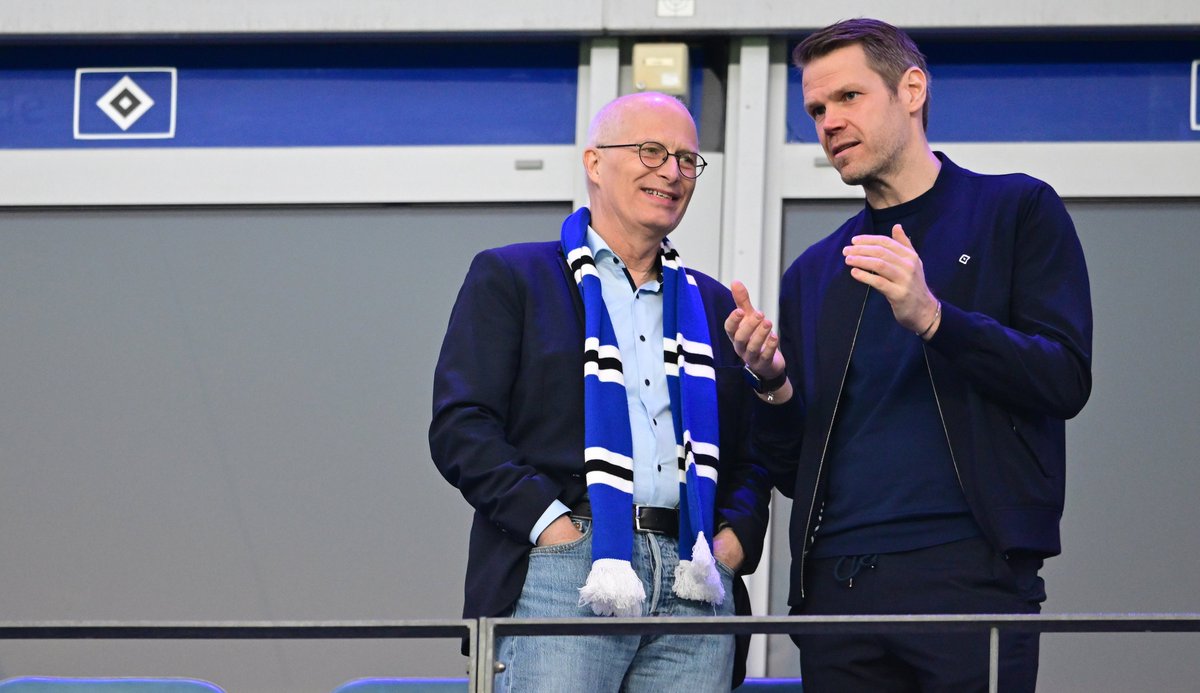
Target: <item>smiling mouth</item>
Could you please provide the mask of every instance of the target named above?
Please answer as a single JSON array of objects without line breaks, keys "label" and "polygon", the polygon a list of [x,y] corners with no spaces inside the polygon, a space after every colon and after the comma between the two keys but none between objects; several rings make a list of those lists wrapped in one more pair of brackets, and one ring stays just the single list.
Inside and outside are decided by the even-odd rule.
[{"label": "smiling mouth", "polygon": [[643,192],[655,197],[662,199],[671,200],[677,199],[677,196],[658,190],[647,188],[643,188]]}]

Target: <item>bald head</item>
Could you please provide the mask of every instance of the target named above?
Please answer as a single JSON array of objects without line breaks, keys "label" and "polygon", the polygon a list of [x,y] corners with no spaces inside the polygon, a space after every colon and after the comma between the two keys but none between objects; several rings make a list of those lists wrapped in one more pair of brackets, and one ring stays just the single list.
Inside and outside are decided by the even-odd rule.
[{"label": "bald head", "polygon": [[593,118],[590,124],[587,136],[587,146],[592,147],[604,143],[610,143],[628,131],[631,122],[637,122],[648,112],[662,109],[673,110],[687,117],[692,123],[693,132],[695,128],[690,112],[679,100],[669,95],[658,92],[640,92],[619,97],[605,105]]},{"label": "bald head", "polygon": [[[695,122],[683,104],[671,96],[655,92],[644,92],[621,97],[605,105],[592,120],[582,158],[586,174],[592,226],[618,254],[633,252],[626,260],[643,253],[656,254],[658,243],[678,225],[689,203],[696,181],[683,175],[678,154],[696,153],[698,146]],[[649,164],[642,160],[642,144],[657,144]]]}]

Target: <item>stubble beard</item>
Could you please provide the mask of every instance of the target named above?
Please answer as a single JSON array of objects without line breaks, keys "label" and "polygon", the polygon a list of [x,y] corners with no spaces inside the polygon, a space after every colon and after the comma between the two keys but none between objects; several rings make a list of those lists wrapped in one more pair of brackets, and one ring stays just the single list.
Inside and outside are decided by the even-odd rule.
[{"label": "stubble beard", "polygon": [[898,139],[890,139],[886,145],[864,169],[857,171],[848,170],[844,167],[838,171],[844,183],[851,186],[862,186],[868,189],[885,185],[887,181],[898,173],[902,163],[903,142]]}]

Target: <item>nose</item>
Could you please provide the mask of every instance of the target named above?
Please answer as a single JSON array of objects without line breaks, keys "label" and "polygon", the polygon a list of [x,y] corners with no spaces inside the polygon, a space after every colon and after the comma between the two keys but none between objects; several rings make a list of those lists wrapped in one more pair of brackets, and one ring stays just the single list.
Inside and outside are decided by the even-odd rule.
[{"label": "nose", "polygon": [[845,120],[837,110],[832,108],[828,108],[822,117],[821,126],[822,131],[828,134],[834,133],[845,127]]},{"label": "nose", "polygon": [[664,163],[655,169],[658,174],[668,181],[673,181],[682,177],[679,160],[676,156],[670,155]]}]

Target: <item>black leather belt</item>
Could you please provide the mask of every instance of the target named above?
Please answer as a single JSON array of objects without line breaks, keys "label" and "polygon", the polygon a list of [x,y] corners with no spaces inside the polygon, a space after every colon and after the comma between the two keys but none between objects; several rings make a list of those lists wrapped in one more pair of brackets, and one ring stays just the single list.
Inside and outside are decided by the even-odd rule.
[{"label": "black leather belt", "polygon": [[[663,534],[673,536],[678,536],[678,510],[674,508],[669,508],[635,505],[632,510],[634,527],[635,531]],[[571,508],[571,516],[581,519],[593,519],[590,502],[587,498],[583,498]]]}]

